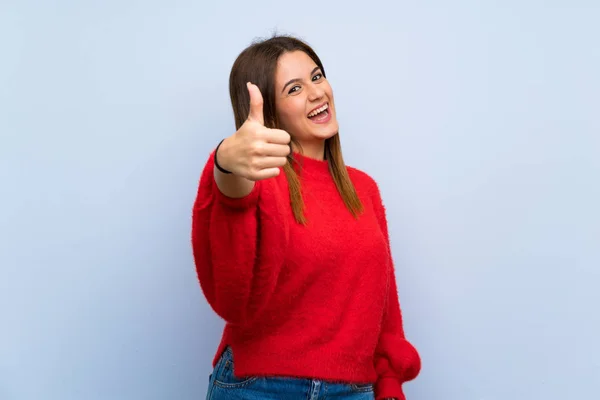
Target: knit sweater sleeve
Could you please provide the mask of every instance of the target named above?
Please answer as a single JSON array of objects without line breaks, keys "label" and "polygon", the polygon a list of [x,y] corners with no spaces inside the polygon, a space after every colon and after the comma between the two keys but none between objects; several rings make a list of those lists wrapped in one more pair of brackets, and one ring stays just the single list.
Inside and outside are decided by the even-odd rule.
[{"label": "knit sweater sleeve", "polygon": [[214,150],[208,159],[201,176],[192,214],[192,248],[197,273],[201,288],[212,309],[226,321],[233,324],[248,325],[254,321],[269,302],[275,287],[282,264],[289,236],[288,222],[284,215],[282,204],[282,194],[275,178],[255,182],[252,192],[244,198],[234,199],[222,194],[214,180]]},{"label": "knit sweater sleeve", "polygon": [[376,399],[393,398],[400,400],[406,400],[402,387],[404,382],[414,379],[419,374],[421,367],[421,359],[416,349],[405,337],[397,287],[395,270],[392,257],[385,209],[376,183],[373,190],[373,203],[378,220],[386,241],[389,256],[388,271],[388,297],[375,356],[375,368],[378,376],[375,386]]}]

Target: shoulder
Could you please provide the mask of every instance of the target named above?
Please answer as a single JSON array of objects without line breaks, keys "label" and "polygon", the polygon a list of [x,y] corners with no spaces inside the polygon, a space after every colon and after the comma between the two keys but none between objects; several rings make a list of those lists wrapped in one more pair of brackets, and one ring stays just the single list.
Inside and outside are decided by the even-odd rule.
[{"label": "shoulder", "polygon": [[352,166],[346,166],[346,168],[351,179],[357,183],[360,183],[372,185],[375,184],[375,181],[371,175],[363,170],[357,168]]},{"label": "shoulder", "polygon": [[346,166],[351,180],[352,181],[359,196],[374,212],[374,213],[385,232],[387,229],[386,213],[384,204],[378,184],[372,176],[366,172],[357,168]]},{"label": "shoulder", "polygon": [[369,196],[378,200],[380,199],[380,192],[379,187],[377,183],[373,177],[368,173],[363,170],[359,169],[355,167],[347,166],[347,170],[350,178],[356,189],[359,193],[368,194]]}]

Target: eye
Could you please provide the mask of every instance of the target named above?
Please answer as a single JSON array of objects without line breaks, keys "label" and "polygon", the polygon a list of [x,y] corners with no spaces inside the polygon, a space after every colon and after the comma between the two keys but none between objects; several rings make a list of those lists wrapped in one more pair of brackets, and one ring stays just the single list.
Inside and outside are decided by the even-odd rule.
[{"label": "eye", "polygon": [[288,94],[292,94],[292,93],[297,91],[301,88],[300,87],[299,85],[296,85],[292,87],[288,92]]},{"label": "eye", "polygon": [[320,80],[322,77],[322,75],[323,74],[319,73],[317,74],[314,76],[313,76],[312,80],[315,81]]}]

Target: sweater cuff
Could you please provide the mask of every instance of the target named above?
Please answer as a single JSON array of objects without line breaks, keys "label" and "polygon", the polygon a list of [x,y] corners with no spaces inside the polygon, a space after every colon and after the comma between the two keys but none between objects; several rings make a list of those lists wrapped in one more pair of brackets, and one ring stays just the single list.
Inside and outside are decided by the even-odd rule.
[{"label": "sweater cuff", "polygon": [[395,398],[399,400],[406,400],[401,384],[397,378],[389,377],[383,377],[378,380],[375,385],[376,400],[382,400],[386,398]]},{"label": "sweater cuff", "polygon": [[225,207],[237,210],[243,210],[248,209],[256,205],[258,201],[259,195],[259,189],[260,183],[259,181],[255,182],[252,190],[249,194],[244,197],[240,198],[235,198],[229,197],[222,193],[215,182],[213,177],[214,192],[216,200]]}]

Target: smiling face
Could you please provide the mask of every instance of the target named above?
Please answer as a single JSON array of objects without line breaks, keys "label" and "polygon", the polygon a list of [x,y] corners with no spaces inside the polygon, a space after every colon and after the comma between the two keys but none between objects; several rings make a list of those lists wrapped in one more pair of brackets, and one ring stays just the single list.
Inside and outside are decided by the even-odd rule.
[{"label": "smiling face", "polygon": [[304,148],[317,147],[323,146],[324,141],[338,133],[338,126],[333,98],[332,88],[315,62],[304,51],[293,51],[282,54],[278,61],[275,76],[275,105],[280,128],[288,132]]}]

